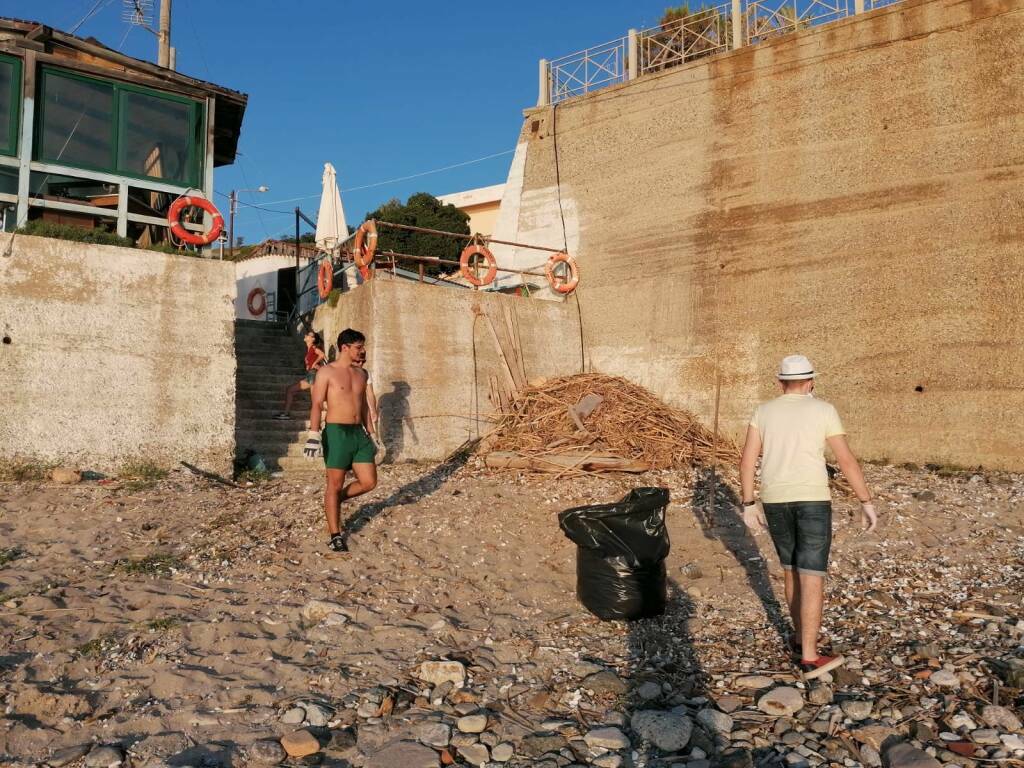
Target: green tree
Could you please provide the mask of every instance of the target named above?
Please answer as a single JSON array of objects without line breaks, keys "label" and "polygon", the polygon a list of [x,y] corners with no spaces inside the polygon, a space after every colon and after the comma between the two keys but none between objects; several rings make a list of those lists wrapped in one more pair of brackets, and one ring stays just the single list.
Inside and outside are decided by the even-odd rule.
[{"label": "green tree", "polygon": [[670,67],[728,49],[731,41],[731,20],[728,14],[723,14],[715,7],[702,4],[699,8],[691,9],[687,2],[679,6],[665,10],[660,21],[661,31],[648,36],[644,42],[645,52],[652,62],[663,62],[657,69]]},{"label": "green tree", "polygon": [[[390,200],[366,217],[382,222],[408,225],[467,235],[467,239],[456,239],[432,234],[413,232],[378,226],[378,252],[389,251],[419,256],[428,256],[446,259],[452,262],[453,266],[425,264],[426,273],[432,275],[452,271],[471,234],[468,224],[469,216],[450,204],[444,204],[428,193],[417,193],[410,196],[404,205],[398,198]],[[417,265],[411,261],[400,266],[413,270],[417,270]]]}]

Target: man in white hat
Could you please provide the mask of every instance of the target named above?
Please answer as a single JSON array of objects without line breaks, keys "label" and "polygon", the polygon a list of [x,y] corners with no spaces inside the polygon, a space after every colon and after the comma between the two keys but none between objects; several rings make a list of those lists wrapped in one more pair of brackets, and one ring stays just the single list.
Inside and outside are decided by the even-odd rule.
[{"label": "man in white hat", "polygon": [[[791,653],[799,656],[804,679],[813,679],[843,664],[842,656],[820,655],[817,640],[821,623],[825,579],[831,542],[831,497],[823,448],[828,445],[862,505],[862,516],[867,531],[873,531],[878,521],[862,471],[845,438],[845,431],[835,407],[813,396],[815,374],[811,362],[801,354],[784,357],[777,375],[783,395],[758,406],[750,420],[740,466],[744,523],[752,530],[768,528],[785,573],[785,593],[795,631],[788,642]],[[754,497],[755,475],[759,455],[761,459],[761,512]]]}]

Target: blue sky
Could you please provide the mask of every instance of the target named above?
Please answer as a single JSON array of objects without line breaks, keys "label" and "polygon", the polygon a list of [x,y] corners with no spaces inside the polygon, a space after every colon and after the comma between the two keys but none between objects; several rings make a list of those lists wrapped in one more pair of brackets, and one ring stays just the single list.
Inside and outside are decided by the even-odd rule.
[{"label": "blue sky", "polygon": [[[312,217],[316,214],[323,163],[330,160],[337,167],[348,221],[355,224],[384,200],[423,190],[437,195],[505,181],[511,154],[412,180],[345,193],[344,189],[405,176],[514,149],[522,121],[521,110],[536,103],[538,58],[554,58],[625,34],[628,28],[654,26],[669,0],[627,2],[526,0],[510,3],[454,1],[429,3],[400,0],[391,3],[333,0],[174,0],[172,36],[179,71],[250,95],[236,165],[216,170],[215,186],[220,192],[269,185],[269,193],[240,195],[241,200],[279,210],[285,214],[240,207],[235,231],[249,242],[293,230],[293,202],[278,202],[301,196],[314,196],[298,203]],[[156,61],[156,38],[148,32],[122,22],[122,0],[3,0],[0,14],[41,22],[68,32],[99,3],[97,11],[76,31],[132,56]]]}]

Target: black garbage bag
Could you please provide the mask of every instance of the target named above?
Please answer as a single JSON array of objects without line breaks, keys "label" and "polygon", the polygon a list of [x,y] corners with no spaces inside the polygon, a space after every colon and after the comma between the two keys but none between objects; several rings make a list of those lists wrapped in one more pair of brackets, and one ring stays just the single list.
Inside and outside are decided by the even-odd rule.
[{"label": "black garbage bag", "polygon": [[669,491],[665,488],[636,488],[616,503],[573,508],[559,513],[559,524],[566,536],[577,545],[577,597],[587,609],[602,620],[629,620],[660,615],[664,612],[667,596],[667,580],[665,560],[670,550],[670,542],[665,522],[665,512],[669,502]]}]

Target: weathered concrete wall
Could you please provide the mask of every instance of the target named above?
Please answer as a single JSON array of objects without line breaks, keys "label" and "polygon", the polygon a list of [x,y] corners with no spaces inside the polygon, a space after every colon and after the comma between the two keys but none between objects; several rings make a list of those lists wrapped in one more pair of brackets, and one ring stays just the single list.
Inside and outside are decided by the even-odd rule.
[{"label": "weathered concrete wall", "polygon": [[168,467],[183,460],[219,472],[229,471],[233,460],[235,369],[233,334],[235,277],[232,263],[32,237],[0,235],[0,385],[5,397],[0,413],[0,459],[23,457],[57,460],[101,471],[114,469],[127,461],[148,461]]},{"label": "weathered concrete wall", "polygon": [[502,306],[511,307],[518,321],[526,378],[531,380],[581,372],[579,325],[575,308],[566,304],[378,278],[343,294],[335,308],[320,305],[313,326],[324,334],[325,344],[333,346],[340,331],[351,326],[367,335],[368,367],[380,405],[383,437],[388,448],[388,460],[430,460],[444,457],[467,440],[486,433],[491,426],[486,417],[496,411],[489,401],[488,376],[502,376],[501,361],[485,316],[501,319]]},{"label": "weathered concrete wall", "polygon": [[756,401],[772,396],[778,358],[795,351],[809,355],[821,372],[817,391],[840,408],[858,452],[868,457],[1024,469],[1024,386],[1024,221],[1024,0],[911,0],[885,9],[645,78],[562,105],[528,112],[502,209],[504,221],[495,236],[542,242],[562,234],[556,179],[556,141],[562,208],[583,276],[579,293],[589,362],[597,370],[622,374],[711,419],[717,370],[722,374],[722,423],[739,436]]}]

